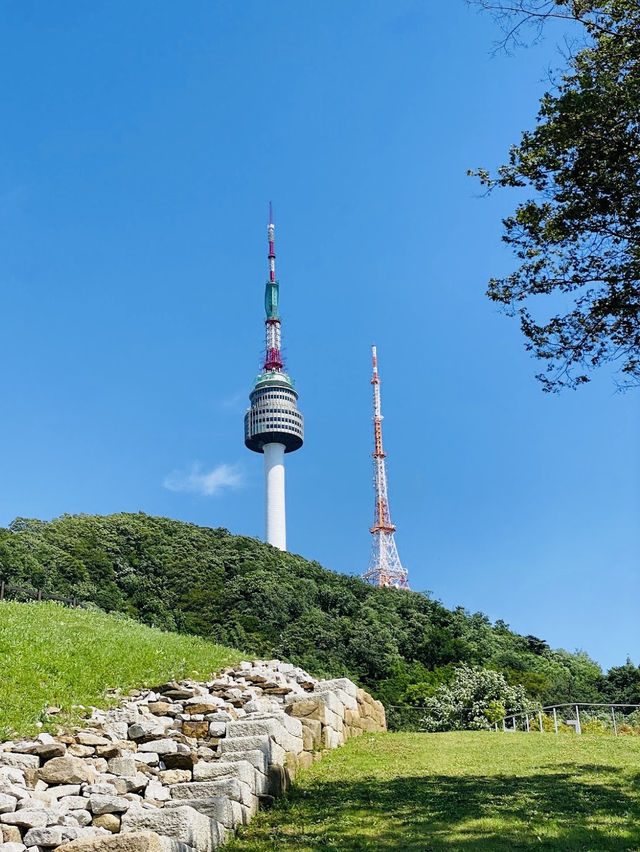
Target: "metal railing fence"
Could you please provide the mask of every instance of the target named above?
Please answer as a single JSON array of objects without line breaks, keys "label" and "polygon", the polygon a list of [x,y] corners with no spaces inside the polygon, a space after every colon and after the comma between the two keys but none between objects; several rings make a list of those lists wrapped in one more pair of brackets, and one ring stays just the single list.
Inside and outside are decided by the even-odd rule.
[{"label": "metal railing fence", "polygon": [[[563,734],[572,732],[576,734],[589,733],[611,733],[617,737],[620,733],[640,733],[640,704],[624,703],[573,702],[546,706],[537,710],[509,712],[502,720],[492,723],[487,727],[496,732],[500,731],[511,732],[518,731]],[[385,704],[389,729],[420,732],[427,730],[423,721],[430,708],[422,706]]]},{"label": "metal railing fence", "polygon": [[[589,722],[596,721],[603,724],[608,720],[601,718],[601,711],[596,711],[595,715],[587,708],[608,708],[614,736],[618,735],[619,723],[626,725],[625,718],[632,714],[619,712],[616,716],[616,708],[627,709],[632,708],[631,713],[640,709],[640,704],[583,702],[575,702],[548,706],[536,711],[520,711],[506,715],[500,723],[494,722],[493,731],[499,731],[501,726],[502,731],[517,731],[519,722],[525,732],[537,730],[541,733],[545,732],[545,720],[552,720],[554,733],[558,734],[564,725],[568,729],[572,729],[580,736],[583,732],[582,728],[586,718]],[[570,710],[573,714],[573,718],[565,718]],[[582,716],[579,708],[583,708]]]}]

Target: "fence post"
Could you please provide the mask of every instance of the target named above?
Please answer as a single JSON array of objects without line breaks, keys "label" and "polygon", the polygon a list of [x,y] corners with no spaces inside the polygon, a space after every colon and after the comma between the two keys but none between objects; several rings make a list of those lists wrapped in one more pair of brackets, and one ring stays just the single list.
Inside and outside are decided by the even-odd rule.
[{"label": "fence post", "polygon": [[555,705],[553,708],[554,730],[556,735],[558,734],[558,730],[557,713]]},{"label": "fence post", "polygon": [[582,733],[581,728],[580,718],[578,705],[576,703],[575,707],[576,713],[576,721],[577,723],[576,728],[576,732],[579,736]]},{"label": "fence post", "polygon": [[39,603],[42,599],[42,591],[43,590],[39,589],[37,591],[37,600]]},{"label": "fence post", "polygon": [[526,730],[528,734],[530,732],[530,728],[528,712],[525,715],[526,726]]},{"label": "fence post", "polygon": [[543,727],[542,712],[538,710],[539,728],[542,734],[544,730]]},{"label": "fence post", "polygon": [[613,722],[614,734],[617,738],[617,725],[615,715],[615,707],[612,707],[612,718]]},{"label": "fence post", "polygon": [[514,713],[513,720],[513,730],[514,732],[517,731],[516,720],[515,714]]},{"label": "fence post", "polygon": [[502,720],[502,728],[503,732],[506,731],[506,725],[504,717]]},{"label": "fence post", "polygon": [[1,602],[4,598],[5,586],[5,582],[3,579],[0,583],[0,600]]}]

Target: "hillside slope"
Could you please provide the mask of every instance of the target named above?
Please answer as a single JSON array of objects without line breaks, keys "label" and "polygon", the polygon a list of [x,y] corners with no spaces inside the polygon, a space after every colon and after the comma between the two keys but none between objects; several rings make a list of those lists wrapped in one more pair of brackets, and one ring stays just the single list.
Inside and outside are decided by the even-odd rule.
[{"label": "hillside slope", "polygon": [[120,514],[108,516],[64,515],[50,522],[19,519],[0,533],[0,580],[22,583],[91,601],[106,610],[123,612],[150,625],[198,635],[259,654],[290,659],[317,675],[349,675],[368,687],[387,704],[419,703],[451,675],[451,666],[463,662],[501,669],[512,683],[521,683],[542,702],[607,699],[610,686],[616,700],[633,700],[626,692],[640,691],[640,675],[634,667],[617,669],[617,680],[605,679],[598,665],[584,655],[551,650],[541,638],[515,635],[502,621],[493,626],[483,614],[470,615],[461,608],[451,611],[423,594],[371,587],[355,577],[333,573],[298,556],[282,552],[256,540],[177,521],[140,514]]},{"label": "hillside slope", "polygon": [[[119,688],[125,693],[133,688],[152,685],[168,680],[200,675],[205,677],[240,659],[240,652],[208,642],[197,637],[172,634],[148,627],[125,617],[80,609],[70,609],[54,603],[22,603],[2,602],[0,606],[0,741],[16,733],[27,735],[36,732],[36,723],[42,722],[45,730],[74,720],[74,705],[107,706],[106,689]],[[51,705],[57,706],[63,713],[48,717],[44,711]]]}]

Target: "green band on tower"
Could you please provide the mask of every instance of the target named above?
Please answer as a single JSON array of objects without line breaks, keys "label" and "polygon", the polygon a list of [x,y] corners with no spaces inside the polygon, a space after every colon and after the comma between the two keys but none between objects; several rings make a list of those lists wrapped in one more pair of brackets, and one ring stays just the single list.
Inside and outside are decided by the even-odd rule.
[{"label": "green band on tower", "polygon": [[267,281],[265,287],[265,307],[267,319],[279,319],[278,311],[279,293],[279,285],[277,281]]}]

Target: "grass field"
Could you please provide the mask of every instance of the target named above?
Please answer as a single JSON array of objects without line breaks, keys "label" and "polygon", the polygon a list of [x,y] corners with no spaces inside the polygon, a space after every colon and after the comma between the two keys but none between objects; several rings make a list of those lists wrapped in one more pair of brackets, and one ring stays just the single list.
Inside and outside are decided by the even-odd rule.
[{"label": "grass field", "polygon": [[640,737],[556,737],[552,734],[462,732],[439,734],[369,734],[330,754],[299,777],[289,797],[262,814],[225,848],[229,852],[265,852],[269,850],[304,852],[369,852],[446,852],[511,852],[515,850],[561,850],[565,852],[614,852],[640,850]]},{"label": "grass field", "polygon": [[[200,638],[168,633],[147,627],[135,621],[94,611],[67,608],[55,603],[24,603],[2,602],[0,606],[0,739],[5,739],[15,733],[29,735],[36,732],[36,722],[42,722],[45,731],[78,719],[80,712],[74,705],[108,706],[106,690],[117,686],[125,692],[135,687],[148,686],[170,679],[193,675],[204,677],[241,658],[240,652],[210,643]],[[62,714],[47,718],[43,712],[49,704],[62,708]]]}]

